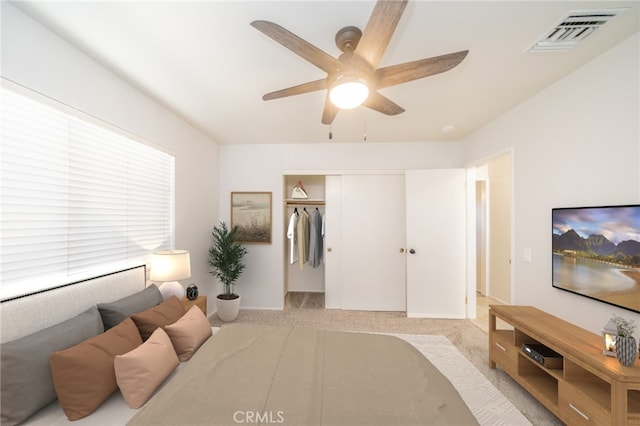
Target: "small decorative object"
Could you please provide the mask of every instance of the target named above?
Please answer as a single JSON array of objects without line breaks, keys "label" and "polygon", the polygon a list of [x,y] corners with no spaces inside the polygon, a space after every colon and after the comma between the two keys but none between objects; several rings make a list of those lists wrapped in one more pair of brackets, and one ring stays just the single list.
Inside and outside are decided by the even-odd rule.
[{"label": "small decorative object", "polygon": [[247,253],[247,249],[241,245],[236,240],[236,236],[238,232],[237,225],[229,229],[225,222],[220,222],[219,226],[214,227],[212,232],[213,244],[209,250],[209,264],[211,269],[210,273],[216,277],[223,286],[223,293],[218,295],[216,299],[217,313],[218,317],[223,321],[234,321],[239,312],[240,302],[240,296],[234,293],[234,284],[243,272],[245,265],[242,261],[243,257]]},{"label": "small decorative object", "polygon": [[189,284],[186,290],[186,297],[190,300],[196,300],[198,297],[198,287],[194,284]]},{"label": "small decorative object", "polygon": [[638,354],[637,345],[636,339],[632,337],[616,336],[616,356],[620,363],[625,366],[631,366],[633,365]]},{"label": "small decorative object", "polygon": [[634,337],[632,336],[635,329],[635,323],[632,321],[620,316],[614,315],[612,319],[616,326],[617,330],[615,349],[617,360],[624,366],[632,366],[634,363],[638,355],[637,343]]},{"label": "small decorative object", "polygon": [[616,345],[617,327],[613,319],[610,319],[607,324],[603,327],[602,331],[603,341],[603,354],[612,357],[616,357]]},{"label": "small decorative object", "polygon": [[301,181],[299,180],[293,188],[291,198],[294,199],[307,199],[308,195]]}]

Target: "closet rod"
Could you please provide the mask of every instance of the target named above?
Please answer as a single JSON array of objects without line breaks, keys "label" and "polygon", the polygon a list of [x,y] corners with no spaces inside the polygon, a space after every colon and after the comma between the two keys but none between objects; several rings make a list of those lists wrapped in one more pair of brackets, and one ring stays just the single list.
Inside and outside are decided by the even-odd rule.
[{"label": "closet rod", "polygon": [[295,200],[285,200],[285,204],[289,206],[300,205],[325,205],[325,201],[323,200],[313,200],[297,199]]}]

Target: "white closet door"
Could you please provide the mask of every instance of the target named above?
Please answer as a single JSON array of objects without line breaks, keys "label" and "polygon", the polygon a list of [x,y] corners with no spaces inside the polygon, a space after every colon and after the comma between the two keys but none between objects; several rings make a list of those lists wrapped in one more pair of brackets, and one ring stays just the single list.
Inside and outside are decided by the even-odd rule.
[{"label": "white closet door", "polygon": [[401,251],[405,246],[405,202],[404,175],[343,175],[341,181],[341,241],[333,250],[339,250],[341,274],[341,309],[384,311],[406,311],[406,284],[405,255]]},{"label": "white closet door", "polygon": [[465,169],[438,169],[436,170],[414,170],[406,172],[407,261],[407,316],[414,317],[449,318],[466,318],[466,204]]},{"label": "white closet door", "polygon": [[342,201],[342,176],[336,175],[332,175],[325,178],[325,228],[324,252],[325,266],[325,308],[330,309],[342,309],[342,279],[340,249],[340,243],[342,235],[341,231]]}]

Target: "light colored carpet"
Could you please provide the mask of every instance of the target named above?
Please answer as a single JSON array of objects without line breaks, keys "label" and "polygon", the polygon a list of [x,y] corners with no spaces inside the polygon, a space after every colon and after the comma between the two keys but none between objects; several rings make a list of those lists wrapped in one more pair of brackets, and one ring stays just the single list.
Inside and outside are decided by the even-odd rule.
[{"label": "light colored carpet", "polygon": [[[279,325],[297,325],[320,328],[330,330],[353,331],[396,334],[435,335],[445,336],[470,363],[534,425],[563,425],[558,419],[500,369],[490,369],[488,365],[488,334],[469,320],[456,320],[409,318],[402,312],[377,312],[334,310],[324,309],[323,294],[294,293],[287,296],[284,310],[241,310],[236,322]],[[223,324],[214,313],[209,319],[213,326],[219,326]]]},{"label": "light colored carpet", "polygon": [[517,426],[531,424],[510,401],[487,380],[451,343],[445,336],[394,334],[416,347],[441,373],[445,375],[454,386],[480,424],[488,426],[499,425]]}]

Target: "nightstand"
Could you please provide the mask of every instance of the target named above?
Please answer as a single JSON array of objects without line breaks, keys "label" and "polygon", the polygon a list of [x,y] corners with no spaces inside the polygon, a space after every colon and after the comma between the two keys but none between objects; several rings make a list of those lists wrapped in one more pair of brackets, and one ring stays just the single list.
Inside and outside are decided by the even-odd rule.
[{"label": "nightstand", "polygon": [[182,303],[186,311],[187,310],[188,311],[191,307],[195,305],[199,307],[205,315],[206,317],[207,313],[207,297],[205,296],[198,296],[197,299],[193,300],[189,300],[188,298],[184,297],[182,299]]}]

